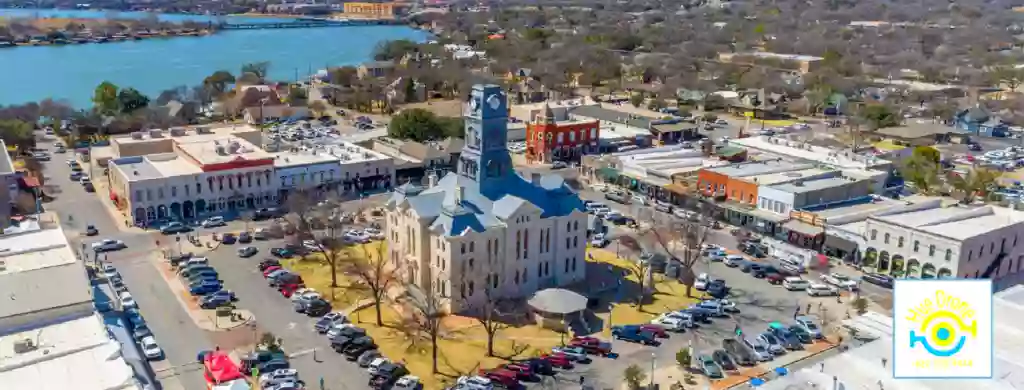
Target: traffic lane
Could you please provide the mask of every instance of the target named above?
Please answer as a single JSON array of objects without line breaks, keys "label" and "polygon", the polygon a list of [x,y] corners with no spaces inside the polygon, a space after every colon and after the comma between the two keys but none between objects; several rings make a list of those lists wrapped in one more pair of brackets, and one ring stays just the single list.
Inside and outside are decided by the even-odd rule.
[{"label": "traffic lane", "polygon": [[[312,330],[317,319],[295,312],[290,300],[282,296],[276,289],[269,287],[257,266],[262,259],[270,257],[270,248],[284,246],[283,240],[268,240],[244,244],[224,245],[206,255],[210,263],[217,271],[224,284],[224,288],[234,291],[238,298],[237,307],[253,313],[257,327],[263,331],[270,332],[282,339],[282,346],[288,353],[304,355],[303,357],[292,359],[292,367],[299,370],[301,376],[309,381],[323,377],[329,388],[351,388],[352,378],[360,378],[356,382],[368,379],[367,374],[355,364],[344,359],[344,357],[330,349],[328,339]],[[258,248],[259,252],[256,256],[244,259],[238,257],[235,251],[242,246],[252,246]],[[317,350],[316,359],[304,357],[313,349]],[[346,308],[335,308],[332,310],[341,310]]]},{"label": "traffic lane", "polygon": [[42,205],[46,210],[57,212],[60,217],[61,225],[69,231],[69,236],[73,236],[84,232],[87,225],[93,225],[102,232],[113,232],[117,231],[113,221],[95,193],[86,192],[82,185],[70,179],[71,169],[63,159],[55,158],[48,162],[44,162],[46,181],[43,191],[54,199]]}]

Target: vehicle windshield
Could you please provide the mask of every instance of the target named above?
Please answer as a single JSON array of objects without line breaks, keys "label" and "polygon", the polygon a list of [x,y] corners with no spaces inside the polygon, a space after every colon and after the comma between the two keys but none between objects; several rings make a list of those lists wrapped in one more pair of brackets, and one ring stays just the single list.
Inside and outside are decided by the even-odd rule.
[{"label": "vehicle windshield", "polygon": [[816,330],[817,328],[816,324],[808,322],[809,323],[805,323],[805,325],[808,329],[812,330]]}]

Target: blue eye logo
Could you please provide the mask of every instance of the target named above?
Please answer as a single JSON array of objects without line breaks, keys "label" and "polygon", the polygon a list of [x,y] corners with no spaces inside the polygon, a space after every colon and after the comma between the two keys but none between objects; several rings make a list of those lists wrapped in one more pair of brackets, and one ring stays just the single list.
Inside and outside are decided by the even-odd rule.
[{"label": "blue eye logo", "polygon": [[917,330],[911,330],[909,336],[911,349],[919,345],[932,355],[938,357],[950,357],[961,351],[967,341],[968,337],[973,338],[977,337],[977,322],[973,320],[968,324],[958,315],[946,310],[940,310],[932,313],[923,320]]}]

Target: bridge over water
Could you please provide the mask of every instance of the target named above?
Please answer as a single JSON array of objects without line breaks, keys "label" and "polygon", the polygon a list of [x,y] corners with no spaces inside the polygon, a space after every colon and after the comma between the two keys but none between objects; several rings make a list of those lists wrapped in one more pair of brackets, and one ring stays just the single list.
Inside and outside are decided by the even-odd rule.
[{"label": "bridge over water", "polygon": [[297,19],[293,21],[283,22],[264,22],[242,23],[222,23],[216,26],[217,29],[224,30],[242,30],[275,29],[308,28],[340,27],[382,25],[394,25],[404,23],[400,20],[384,19],[357,19],[341,20],[319,19]]}]

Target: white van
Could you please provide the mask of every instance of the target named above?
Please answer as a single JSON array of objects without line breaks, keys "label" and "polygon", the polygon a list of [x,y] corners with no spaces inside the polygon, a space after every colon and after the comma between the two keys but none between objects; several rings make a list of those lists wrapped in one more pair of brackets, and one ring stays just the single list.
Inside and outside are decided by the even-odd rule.
[{"label": "white van", "polygon": [[208,265],[208,259],[204,257],[193,257],[195,258],[190,258],[186,263],[186,268],[187,266],[198,265]]},{"label": "white van", "polygon": [[729,255],[725,257],[723,264],[729,267],[738,267],[742,265],[746,261],[744,257],[739,255]]},{"label": "white van", "polygon": [[799,277],[793,276],[784,279],[782,284],[785,289],[792,291],[806,290],[810,286],[809,282]]}]

